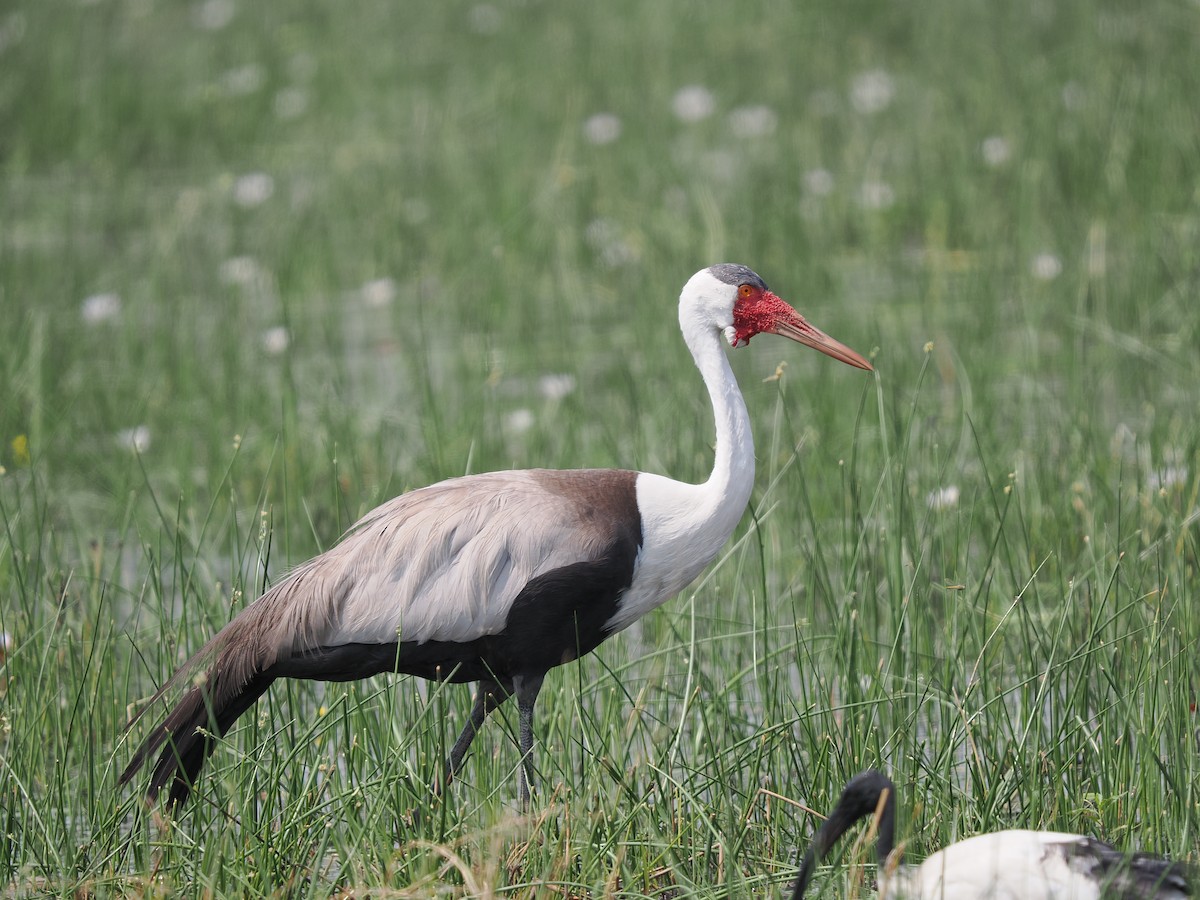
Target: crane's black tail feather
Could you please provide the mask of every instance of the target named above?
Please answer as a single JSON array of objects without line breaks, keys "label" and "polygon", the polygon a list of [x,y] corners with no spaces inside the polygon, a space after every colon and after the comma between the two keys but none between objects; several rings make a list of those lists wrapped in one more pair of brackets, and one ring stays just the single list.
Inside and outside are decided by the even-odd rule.
[{"label": "crane's black tail feather", "polygon": [[[264,669],[254,641],[227,639],[228,628],[180,669],[150,700],[148,709],[208,659],[207,673],[198,679],[143,741],[119,779],[125,785],[158,752],[146,794],[151,803],[168,787],[168,804],[176,807],[186,801],[199,774],[216,743],[279,677],[340,681],[353,680],[397,669],[397,644],[356,644],[314,648],[272,662]],[[145,707],[134,722],[146,712]]]},{"label": "crane's black tail feather", "polygon": [[232,690],[221,684],[221,674],[211,673],[205,682],[189,689],[167,716],[142,743],[120,777],[120,783],[125,784],[135,775],[155,752],[162,748],[154,767],[146,792],[147,800],[153,802],[164,787],[169,785],[168,805],[176,806],[186,801],[204,763],[215,747],[218,738],[224,735],[237,719],[252,706],[274,681],[274,676],[258,673],[247,682]]}]

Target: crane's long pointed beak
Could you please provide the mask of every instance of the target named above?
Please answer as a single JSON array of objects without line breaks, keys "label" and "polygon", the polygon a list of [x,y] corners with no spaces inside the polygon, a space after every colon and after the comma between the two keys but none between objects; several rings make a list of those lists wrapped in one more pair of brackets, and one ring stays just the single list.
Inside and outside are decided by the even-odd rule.
[{"label": "crane's long pointed beak", "polygon": [[849,365],[872,372],[874,367],[860,354],[829,336],[809,323],[796,312],[794,320],[788,319],[777,320],[768,330],[772,333],[788,338],[815,349]]}]

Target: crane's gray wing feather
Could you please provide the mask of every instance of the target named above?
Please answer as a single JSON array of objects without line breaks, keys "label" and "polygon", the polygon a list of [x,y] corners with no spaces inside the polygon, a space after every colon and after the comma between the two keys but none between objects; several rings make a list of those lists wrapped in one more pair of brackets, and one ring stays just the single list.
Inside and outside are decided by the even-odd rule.
[{"label": "crane's gray wing feather", "polygon": [[[607,471],[550,472],[534,470],[496,473],[454,479],[399,496],[363,517],[337,546],[298,570],[293,584],[280,584],[278,602],[297,613],[286,630],[299,645],[438,640],[464,642],[502,631],[515,597],[530,580],[553,569],[598,558],[612,542],[614,523],[610,515],[596,515],[596,479],[613,480]],[[278,646],[286,646],[287,634],[276,634]],[[627,489],[632,497],[633,478],[629,476]]]}]

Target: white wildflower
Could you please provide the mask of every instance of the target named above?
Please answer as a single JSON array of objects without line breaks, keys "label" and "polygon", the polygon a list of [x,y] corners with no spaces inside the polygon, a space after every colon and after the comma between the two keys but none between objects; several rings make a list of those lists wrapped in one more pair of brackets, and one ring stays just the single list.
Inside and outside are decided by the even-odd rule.
[{"label": "white wildflower", "polygon": [[149,449],[151,442],[151,434],[149,428],[145,425],[139,425],[133,428],[119,430],[116,436],[117,443],[121,446],[139,453],[144,453]]},{"label": "white wildflower", "polygon": [[1153,491],[1168,490],[1186,486],[1189,478],[1189,470],[1185,467],[1171,465],[1150,473],[1148,477],[1148,486]]},{"label": "white wildflower", "polygon": [[619,233],[617,226],[610,220],[603,218],[597,218],[589,222],[584,231],[584,238],[588,245],[595,249],[599,249],[616,238]]},{"label": "white wildflower", "polygon": [[242,207],[250,208],[258,206],[271,197],[274,192],[274,180],[268,173],[256,172],[241,176],[235,180],[233,187],[233,194],[235,202]]},{"label": "white wildflower", "polygon": [[503,423],[504,430],[514,435],[522,434],[530,429],[533,425],[535,421],[534,414],[529,409],[521,408],[508,413],[504,418]]},{"label": "white wildflower", "polygon": [[116,293],[100,293],[88,297],[82,302],[81,315],[85,324],[94,325],[115,318],[121,311],[121,299]]},{"label": "white wildflower", "polygon": [[290,344],[290,335],[288,329],[283,326],[275,326],[265,331],[262,335],[262,347],[268,355],[278,355],[284,352]]},{"label": "white wildflower", "polygon": [[222,262],[219,269],[219,278],[222,283],[241,286],[247,286],[257,283],[264,275],[263,269],[255,258],[251,256],[245,255],[230,258]]},{"label": "white wildflower", "polygon": [[952,508],[957,505],[960,497],[960,488],[956,485],[949,485],[930,492],[926,498],[926,505],[932,510],[938,511]]},{"label": "white wildflower", "polygon": [[690,123],[700,121],[712,115],[715,107],[715,100],[711,91],[700,85],[689,85],[676,92],[672,101],[672,108],[675,116],[681,121]]},{"label": "white wildflower", "polygon": [[881,111],[889,106],[895,95],[895,84],[891,75],[882,69],[874,69],[859,73],[854,78],[851,85],[851,101],[855,110],[862,114],[873,114]]},{"label": "white wildflower", "polygon": [[397,286],[395,281],[389,277],[385,277],[365,282],[360,289],[360,293],[365,305],[375,308],[383,307],[392,303],[397,293]]},{"label": "white wildflower", "polygon": [[258,282],[263,276],[263,269],[253,257],[230,257],[221,264],[220,276],[222,284],[239,284],[243,287]]},{"label": "white wildflower", "polygon": [[805,172],[803,176],[804,187],[809,194],[815,196],[828,196],[834,190],[834,177],[829,171],[823,168],[817,168]]},{"label": "white wildflower", "polygon": [[574,392],[576,385],[576,379],[572,374],[546,374],[539,379],[538,386],[540,394],[547,400],[559,400]]},{"label": "white wildflower", "polygon": [[1040,281],[1052,281],[1060,275],[1063,268],[1061,260],[1054,253],[1044,252],[1034,257],[1031,263],[1031,274]]},{"label": "white wildflower", "polygon": [[612,143],[619,138],[622,126],[619,117],[611,113],[597,113],[586,120],[583,127],[584,135],[588,142],[597,145],[604,145]]},{"label": "white wildflower", "polygon": [[994,135],[988,137],[981,143],[980,150],[985,163],[993,168],[1001,166],[1008,162],[1011,157],[1011,148],[1007,139],[1002,136]]}]

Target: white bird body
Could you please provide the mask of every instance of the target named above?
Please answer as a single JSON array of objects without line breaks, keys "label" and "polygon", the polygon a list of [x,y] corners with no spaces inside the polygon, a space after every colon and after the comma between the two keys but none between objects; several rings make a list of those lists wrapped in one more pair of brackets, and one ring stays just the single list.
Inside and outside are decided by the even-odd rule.
[{"label": "white bird body", "polygon": [[883,774],[868,770],[854,777],[846,786],[834,810],[818,831],[802,863],[792,898],[802,900],[816,863],[857,819],[876,816],[878,829],[878,880],[880,900],[1113,900],[1181,900],[1193,895],[1187,866],[1145,854],[1126,854],[1094,838],[1070,833],[1014,829],[984,834],[962,840],[934,853],[917,866],[905,866],[893,851],[895,787]]},{"label": "white bird body", "polygon": [[755,334],[769,332],[791,338],[858,368],[871,369],[864,358],[811,326],[746,267],[724,264],[700,271],[686,284],[678,302],[681,331],[711,395],[717,436],[713,475],[697,486],[627,470],[526,470],[463,476],[408,492],[368,512],[335,546],[296,568],[222,629],[157,692],[154,700],[189,679],[193,685],[138,749],[122,777],[125,782],[162,746],[147,793],[152,797],[169,784],[171,802],[183,801],[218,737],[279,677],[342,681],[389,671],[480,685],[470,719],[449,756],[447,778],[457,774],[477,729],[496,706],[515,694],[520,712],[520,794],[527,801],[534,702],[548,670],[582,655],[681,591],[719,553],[743,514],[754,483],[754,453],[747,411],[721,343],[742,347]]},{"label": "white bird body", "polygon": [[880,898],[948,898],[1004,900],[1032,900],[1037,897],[1058,900],[1099,900],[1100,886],[1091,867],[1071,851],[1084,849],[1087,839],[1075,834],[1024,830],[1006,830],[965,839],[933,854],[916,867],[898,867],[895,873],[880,876]]}]

